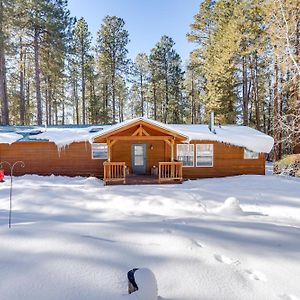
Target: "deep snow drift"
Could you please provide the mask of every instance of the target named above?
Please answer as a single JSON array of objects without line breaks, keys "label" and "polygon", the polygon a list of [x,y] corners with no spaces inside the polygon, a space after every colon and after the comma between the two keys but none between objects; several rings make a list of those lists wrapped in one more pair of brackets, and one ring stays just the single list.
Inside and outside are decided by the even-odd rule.
[{"label": "deep snow drift", "polygon": [[244,176],[215,179],[205,179],[186,182],[180,185],[130,186],[103,186],[100,180],[93,178],[83,178],[25,176],[14,179],[13,218],[13,229],[7,229],[9,179],[0,185],[0,299],[21,300],[108,300],[139,299],[137,294],[127,295],[127,271],[136,267],[146,267],[152,269],[157,281],[158,293],[163,300],[276,299],[295,300],[300,298],[300,180],[274,176]]}]

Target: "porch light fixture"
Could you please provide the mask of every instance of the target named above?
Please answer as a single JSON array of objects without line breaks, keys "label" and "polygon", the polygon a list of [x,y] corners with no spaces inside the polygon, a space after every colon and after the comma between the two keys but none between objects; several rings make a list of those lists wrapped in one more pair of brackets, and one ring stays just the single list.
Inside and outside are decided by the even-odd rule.
[{"label": "porch light fixture", "polygon": [[152,144],[150,146],[150,150],[153,150],[154,148]]}]

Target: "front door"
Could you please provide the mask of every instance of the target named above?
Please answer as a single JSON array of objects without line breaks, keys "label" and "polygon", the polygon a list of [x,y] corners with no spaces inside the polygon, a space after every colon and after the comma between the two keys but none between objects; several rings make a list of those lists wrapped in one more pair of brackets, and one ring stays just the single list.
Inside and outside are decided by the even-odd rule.
[{"label": "front door", "polygon": [[146,144],[133,144],[132,147],[132,173],[135,174],[146,174]]}]

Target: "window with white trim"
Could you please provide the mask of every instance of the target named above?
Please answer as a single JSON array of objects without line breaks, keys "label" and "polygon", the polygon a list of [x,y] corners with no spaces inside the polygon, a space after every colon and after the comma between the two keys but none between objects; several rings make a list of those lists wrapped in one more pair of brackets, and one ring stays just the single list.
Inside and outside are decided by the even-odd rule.
[{"label": "window with white trim", "polygon": [[199,167],[212,167],[213,165],[213,144],[197,144],[196,147],[196,166]]},{"label": "window with white trim", "polygon": [[249,150],[245,148],[244,149],[244,159],[258,159],[259,157],[259,153]]},{"label": "window with white trim", "polygon": [[188,167],[194,166],[194,145],[192,144],[177,144],[177,160],[182,162],[183,164],[183,166],[190,166]]},{"label": "window with white trim", "polygon": [[107,159],[108,155],[108,148],[106,143],[93,143],[92,146],[92,159]]}]

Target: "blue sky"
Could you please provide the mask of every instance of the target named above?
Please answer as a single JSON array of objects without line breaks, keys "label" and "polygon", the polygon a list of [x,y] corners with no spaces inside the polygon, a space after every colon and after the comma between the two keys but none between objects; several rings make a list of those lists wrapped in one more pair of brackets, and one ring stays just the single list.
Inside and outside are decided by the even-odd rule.
[{"label": "blue sky", "polygon": [[94,38],[100,26],[103,18],[107,15],[115,15],[124,19],[125,23],[125,28],[128,30],[131,42],[128,46],[129,54],[130,58],[134,59],[138,52],[143,52],[149,53],[150,49],[157,43],[162,35],[167,35],[173,38],[176,44],[175,47],[177,51],[181,56],[184,62],[187,60],[189,53],[195,46],[187,41],[186,34],[189,30],[189,26],[193,21],[193,17],[197,12],[200,4],[200,0],[69,0],[69,7],[72,16],[80,17],[83,16],[88,23],[91,32]]}]

